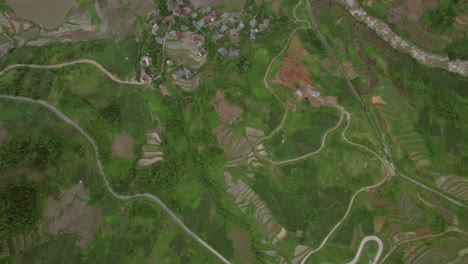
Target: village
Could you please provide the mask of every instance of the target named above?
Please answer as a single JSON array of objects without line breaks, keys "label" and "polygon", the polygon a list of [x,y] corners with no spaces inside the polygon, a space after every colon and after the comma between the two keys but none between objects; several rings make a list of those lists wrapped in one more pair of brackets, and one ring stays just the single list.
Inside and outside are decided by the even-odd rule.
[{"label": "village", "polygon": [[[164,73],[168,73],[172,78],[175,84],[186,91],[191,91],[199,85],[200,70],[206,62],[208,50],[223,58],[235,58],[241,56],[240,38],[244,37],[251,41],[255,41],[260,33],[270,28],[270,18],[261,19],[249,16],[242,12],[232,12],[198,6],[191,2],[180,0],[167,0],[167,9],[170,14],[166,14],[160,9],[154,10],[150,23],[152,28],[151,32],[156,44],[162,46],[162,51],[157,54],[160,58],[151,58],[150,53],[140,58],[141,70],[140,83],[149,83]],[[160,72],[154,70],[157,59],[162,59]],[[134,76],[131,81],[136,82],[138,77]]]}]

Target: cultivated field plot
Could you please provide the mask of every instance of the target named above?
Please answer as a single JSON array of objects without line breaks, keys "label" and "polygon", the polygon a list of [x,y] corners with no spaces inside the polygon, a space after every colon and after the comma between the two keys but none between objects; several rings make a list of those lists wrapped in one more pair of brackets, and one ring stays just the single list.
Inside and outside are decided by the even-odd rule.
[{"label": "cultivated field plot", "polygon": [[[264,239],[264,244],[269,244],[273,246],[279,246],[285,238],[288,232],[287,230],[278,223],[273,215],[266,205],[256,193],[253,189],[248,186],[243,180],[233,181],[232,176],[229,172],[224,172],[224,176],[226,183],[229,187],[228,191],[236,200],[236,202],[242,211],[248,215],[254,217],[260,226],[260,230]],[[275,249],[271,249],[264,252],[268,257],[283,264],[288,257],[287,256]],[[295,252],[288,252],[295,260],[295,264],[302,254],[303,254],[310,249],[306,246],[300,245],[296,247]]]},{"label": "cultivated field plot", "polygon": [[59,200],[49,197],[44,212],[47,229],[47,233],[53,235],[57,235],[60,233],[69,234],[74,233],[78,234],[79,239],[75,244],[82,250],[86,247],[96,231],[102,222],[102,214],[99,208],[95,205],[87,206],[86,203],[89,199],[89,190],[84,187],[83,184],[79,184],[69,189],[60,191]]},{"label": "cultivated field plot", "polygon": [[111,147],[111,151],[113,156],[118,157],[124,159],[130,159],[134,156],[133,145],[134,141],[130,136],[126,135],[117,135],[115,138]]},{"label": "cultivated field plot", "polygon": [[314,151],[320,147],[323,135],[337,124],[339,120],[339,112],[334,108],[329,107],[311,108],[308,107],[299,112],[290,112],[282,130],[266,143],[271,152],[272,157],[279,160],[295,158]]},{"label": "cultivated field plot", "polygon": [[416,130],[414,126],[414,123],[417,117],[414,109],[404,102],[393,87],[385,87],[383,96],[372,100],[377,104],[374,104],[374,108],[376,112],[378,120],[391,137],[391,141],[395,150],[395,153],[401,162],[412,162],[412,169],[420,169],[431,165],[431,154],[427,147],[425,140]]},{"label": "cultivated field plot", "polygon": [[258,153],[263,156],[267,156],[268,154],[263,144],[256,145],[257,140],[264,136],[264,131],[248,127],[245,128],[245,134],[239,134],[234,130],[223,124],[213,128],[212,132],[216,137],[222,149],[224,154],[228,159],[225,165],[230,167],[241,166],[250,166],[254,167],[263,166],[254,155],[254,148],[257,148]]},{"label": "cultivated field plot", "polygon": [[231,105],[225,98],[225,92],[221,90],[217,90],[215,98],[212,104],[223,123],[228,124],[230,124],[234,122],[239,118],[241,117],[244,111],[240,106],[235,105]]},{"label": "cultivated field plot", "polygon": [[462,235],[461,237],[448,236],[438,240],[428,240],[421,242],[414,242],[409,244],[404,251],[405,263],[420,264],[453,263],[458,264],[466,263],[468,260],[468,242],[466,236]]},{"label": "cultivated field plot", "polygon": [[148,166],[154,163],[158,162],[163,161],[163,153],[160,149],[161,139],[159,135],[161,128],[159,127],[155,129],[147,132],[147,145],[143,146],[142,149],[143,155],[142,153],[142,158],[138,161],[138,165],[141,166]]},{"label": "cultivated field plot", "polygon": [[459,177],[449,176],[440,176],[436,181],[436,185],[440,188],[464,201],[468,201],[468,181],[466,178],[458,176]]},{"label": "cultivated field plot", "polygon": [[166,48],[169,56],[181,61],[184,64],[195,70],[199,68],[205,64],[206,60],[206,54],[202,56],[199,55],[199,52],[203,45],[201,41],[195,43],[192,39],[193,32],[188,31],[183,33],[184,37],[180,39],[174,38],[168,38],[166,41]]}]

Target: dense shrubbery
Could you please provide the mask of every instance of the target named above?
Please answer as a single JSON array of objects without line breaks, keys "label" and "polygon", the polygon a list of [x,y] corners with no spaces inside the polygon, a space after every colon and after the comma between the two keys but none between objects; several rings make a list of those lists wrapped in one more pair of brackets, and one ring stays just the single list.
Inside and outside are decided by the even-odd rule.
[{"label": "dense shrubbery", "polygon": [[452,45],[448,46],[445,50],[450,59],[457,59],[468,60],[468,36],[465,36],[464,38],[456,40]]},{"label": "dense shrubbery", "polygon": [[451,26],[455,20],[456,15],[461,5],[465,1],[459,0],[439,0],[440,8],[436,9],[437,10],[428,11],[425,13],[423,18],[425,22],[431,26],[431,27],[441,31],[445,30]]},{"label": "dense shrubbery", "polygon": [[38,206],[38,194],[34,184],[27,182],[23,182],[19,183],[11,183],[6,186],[0,188],[0,239],[23,233],[26,233],[31,231],[40,217],[40,209]]},{"label": "dense shrubbery", "polygon": [[57,158],[61,155],[63,148],[62,142],[55,137],[51,136],[36,136],[30,137],[23,135],[15,135],[9,140],[1,145],[0,146],[0,172],[4,172],[18,165],[23,162],[29,163],[33,167],[43,170],[50,164],[53,164]]}]

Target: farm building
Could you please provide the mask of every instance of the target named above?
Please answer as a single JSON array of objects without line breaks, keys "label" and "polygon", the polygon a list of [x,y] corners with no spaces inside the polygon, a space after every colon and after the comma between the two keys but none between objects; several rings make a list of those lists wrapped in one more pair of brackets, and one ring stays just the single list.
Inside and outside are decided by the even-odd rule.
[{"label": "farm building", "polygon": [[184,37],[183,32],[177,32],[176,35],[178,39],[182,39]]},{"label": "farm building", "polygon": [[257,22],[255,18],[251,20],[250,19],[249,23],[252,28],[256,26],[257,24]]},{"label": "farm building", "polygon": [[203,28],[206,24],[205,24],[204,20],[199,20],[197,23],[197,27],[199,28]]},{"label": "farm building", "polygon": [[214,16],[218,17],[222,14],[221,13],[219,10],[215,10],[213,13]]},{"label": "farm building", "polygon": [[140,61],[141,66],[146,67],[150,65],[150,58],[147,56],[143,56]]},{"label": "farm building", "polygon": [[211,22],[212,20],[213,19],[209,16],[207,16],[203,18],[204,23],[207,24]]},{"label": "farm building", "polygon": [[220,29],[220,33],[223,33],[229,29],[229,27],[225,25],[223,25]]},{"label": "farm building", "polygon": [[226,56],[229,52],[226,48],[220,48],[218,51],[218,53],[222,56]]},{"label": "farm building", "polygon": [[205,49],[204,51],[203,49],[199,51],[198,55],[200,56],[204,56],[206,54]]},{"label": "farm building", "polygon": [[162,37],[158,36],[156,36],[155,39],[156,43],[161,44],[163,44],[164,39]]},{"label": "farm building", "polygon": [[192,35],[192,40],[196,43],[198,43],[199,39],[198,35],[194,35],[193,37]]},{"label": "farm building", "polygon": [[177,71],[177,75],[180,77],[186,76],[185,75],[185,71],[182,69],[181,69]]}]

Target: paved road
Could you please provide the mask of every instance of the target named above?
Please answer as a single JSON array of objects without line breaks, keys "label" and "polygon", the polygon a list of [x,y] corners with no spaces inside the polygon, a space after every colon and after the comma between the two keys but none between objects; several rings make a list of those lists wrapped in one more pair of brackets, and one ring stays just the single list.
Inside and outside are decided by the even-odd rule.
[{"label": "paved road", "polygon": [[116,198],[120,200],[129,200],[139,198],[144,198],[152,201],[156,203],[189,235],[206,248],[223,262],[226,263],[231,263],[192,231],[177,217],[175,213],[168,208],[159,198],[151,194],[147,193],[138,194],[130,195],[122,195],[113,190],[102,167],[102,164],[99,158],[99,153],[98,148],[93,139],[77,124],[59,110],[54,106],[46,102],[25,97],[16,96],[0,95],[0,99],[6,99],[31,103],[40,105],[45,107],[55,113],[58,117],[72,126],[81,134],[87,139],[89,143],[93,146],[96,158],[96,162],[101,175],[109,192]]},{"label": "paved road", "polygon": [[376,264],[380,258],[381,255],[383,250],[383,244],[380,238],[379,238],[375,236],[366,236],[361,242],[359,248],[355,257],[352,261],[347,264],[354,264],[358,263],[358,261],[362,252],[362,250],[366,243],[370,241],[374,241],[378,244],[379,248],[377,253],[373,261],[372,260],[372,264]]},{"label": "paved road", "polygon": [[416,185],[429,191],[463,208],[468,209],[468,205],[467,205],[448,196],[408,176],[403,174],[397,167],[391,155],[389,150],[380,133],[367,108],[361,99],[359,95],[350,81],[346,73],[326,41],[319,28],[314,15],[310,4],[310,0],[306,0],[307,6],[311,20],[313,24],[315,31],[333,59],[335,63],[339,68],[349,87],[352,91],[355,97],[358,101],[366,115],[369,122],[372,126],[383,148],[386,155],[389,160],[389,164],[392,168],[392,169],[396,174],[404,179],[409,181]]}]

